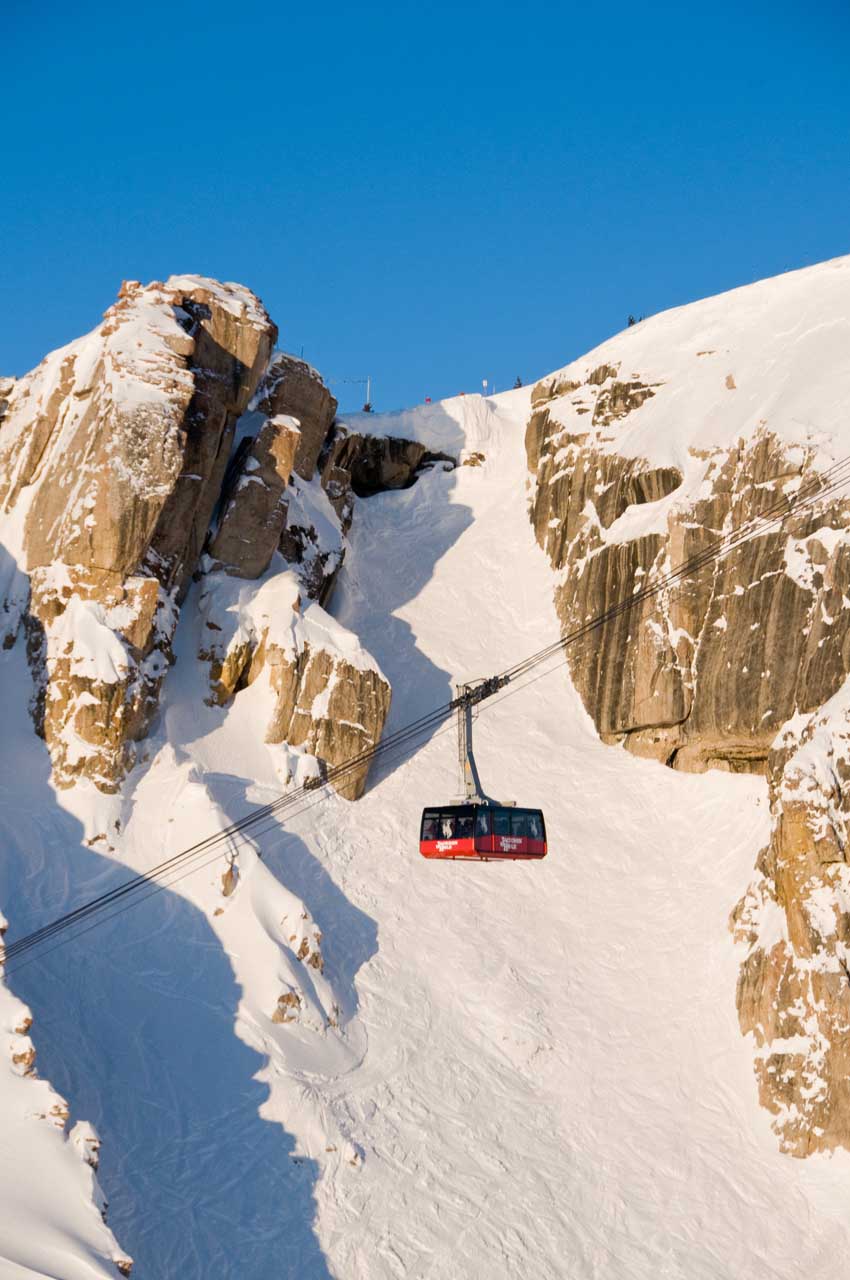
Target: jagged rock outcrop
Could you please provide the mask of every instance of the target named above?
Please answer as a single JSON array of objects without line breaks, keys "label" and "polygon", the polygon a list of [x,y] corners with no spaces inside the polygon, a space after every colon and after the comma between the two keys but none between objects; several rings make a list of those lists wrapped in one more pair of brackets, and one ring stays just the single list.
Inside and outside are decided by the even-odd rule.
[{"label": "jagged rock outcrop", "polygon": [[353,514],[353,501],[346,481],[337,489],[324,477],[315,476],[309,483],[294,475],[288,492],[284,523],[279,544],[280,553],[299,575],[304,596],[324,605],[328,600],[345,557],[346,539]]},{"label": "jagged rock outcrop", "polygon": [[[674,589],[654,595],[599,627],[567,650],[573,678],[601,734],[635,752],[691,771],[710,767],[763,772],[777,728],[797,711],[812,711],[832,695],[847,673],[844,628],[834,625],[850,560],[833,535],[847,525],[850,505],[843,497],[788,519],[781,528],[744,544],[722,560],[711,560]],[[683,471],[612,453],[610,436],[574,432],[553,423],[539,403],[528,430],[529,459],[537,462],[537,484],[532,510],[536,534],[564,579],[556,589],[556,603],[566,634],[574,631],[613,604],[662,580],[672,569],[700,555],[726,532],[779,507],[801,487],[818,483],[814,449],[788,445],[763,428],[730,446],[692,454],[689,492],[679,497]],[[798,579],[809,554],[822,561],[805,586]],[[788,662],[784,646],[794,636],[795,662]],[[833,556],[816,540],[823,527]]]},{"label": "jagged rock outcrop", "polygon": [[848,1145],[848,1117],[850,1113],[850,866],[847,859],[850,810],[850,689],[846,682],[832,700],[809,716],[797,716],[783,728],[770,755],[769,783],[773,829],[770,844],[760,854],[757,877],[732,913],[731,924],[736,939],[748,948],[739,976],[737,999],[741,1029],[754,1038],[757,1081],[762,1104],[773,1114],[783,1149],[797,1156]]},{"label": "jagged rock outcrop", "polygon": [[277,331],[257,299],[245,289],[192,277],[173,277],[166,284],[127,282],[97,331],[53,354],[12,389],[0,436],[0,504],[22,531],[18,553],[31,574],[27,613],[28,651],[36,683],[35,718],[51,752],[57,782],[66,786],[84,774],[105,790],[116,789],[134,758],[134,743],[147,731],[167,666],[179,602],[195,568],[227,466],[236,420],[249,404],[272,350]]},{"label": "jagged rock outcrop", "polygon": [[234,462],[232,484],[226,487],[221,517],[209,548],[209,555],[230,572],[242,577],[257,578],[265,572],[280,542],[287,515],[286,489],[291,479],[295,457],[301,441],[301,432],[296,419],[285,416],[266,418],[257,436],[244,442],[247,447],[239,452]]},{"label": "jagged rock outcrop", "polygon": [[167,588],[184,589],[195,566],[220,491],[236,420],[247,406],[270,356],[277,330],[256,298],[245,289],[187,278],[172,278],[166,285],[126,283],[99,330],[44,361],[35,374],[18,385],[0,443],[1,500],[8,510],[24,486],[36,482],[26,518],[24,542],[29,570],[60,561],[80,568],[124,575],[146,570]]},{"label": "jagged rock outcrop", "polygon": [[426,466],[441,460],[455,465],[455,460],[444,454],[431,452],[420,442],[395,437],[366,435],[339,426],[332,436],[323,460],[323,482],[326,487],[338,485],[338,492],[328,489],[333,501],[349,487],[356,496],[367,497],[388,490],[405,488],[413,484],[419,471]]},{"label": "jagged rock outcrop", "polygon": [[[850,274],[825,278],[816,305],[793,276],[751,287],[737,312],[733,294],[646,322],[534,388],[525,443],[532,484],[531,517],[537,538],[558,572],[555,599],[565,636],[580,632],[587,622],[635,594],[639,603],[576,639],[566,650],[572,678],[602,738],[680,769],[759,772],[767,775],[773,816],[772,842],[760,857],[756,879],[733,913],[732,930],[748,950],[737,991],[741,1029],[754,1038],[760,1092],[786,1150],[798,1154],[850,1143],[850,923],[845,790],[850,768],[845,710],[850,659],[850,502],[845,492],[829,493],[804,511],[791,509],[796,494],[815,492],[842,445],[827,447],[829,414],[836,417],[833,440],[840,440],[841,397],[818,398],[808,335],[831,324],[850,331]],[[640,594],[748,520],[783,511],[790,512],[780,527],[770,526],[720,560],[707,559],[681,583],[644,598]],[[818,431],[791,415],[788,405],[803,393],[821,406]],[[843,373],[828,372],[850,387],[850,362],[845,349]]]},{"label": "jagged rock outcrop", "polygon": [[[98,330],[47,357],[27,378],[0,382],[0,505],[9,555],[0,559],[2,643],[11,644],[23,616],[34,683],[33,719],[47,743],[60,787],[86,776],[105,792],[118,790],[156,713],[183,599],[194,575],[263,580],[277,555],[277,573],[292,569],[302,598],[326,603],[344,556],[355,496],[408,485],[432,458],[422,444],[334,428],[336,401],[309,364],[272,349],[278,332],[256,297],[244,288],[195,277],[173,277],[165,283],[126,282]],[[350,662],[329,642],[313,643],[305,635],[284,646],[265,636],[227,646],[209,643],[217,699],[225,700],[267,665],[277,697],[268,741],[284,742],[331,766],[377,742],[389,705],[389,687],[365,661]],[[361,794],[365,771],[348,780],[344,794]]]},{"label": "jagged rock outcrop", "polygon": [[447,455],[430,451],[422,443],[397,437],[370,435],[352,431],[343,424],[335,424],[323,445],[318,461],[319,474],[307,481],[294,475],[287,497],[287,508],[279,545],[280,553],[298,570],[306,596],[323,604],[327,603],[344,559],[346,540],[353,519],[355,497],[368,497],[380,492],[409,487],[423,470],[441,461],[453,467],[457,462]]},{"label": "jagged rock outcrop", "polygon": [[[224,706],[239,691],[263,676],[270,690],[269,717],[265,727],[265,742],[285,745],[297,756],[314,758],[321,772],[355,759],[379,742],[389,709],[392,691],[388,682],[354,637],[338,624],[316,603],[309,604],[302,614],[299,576],[282,565],[274,567],[263,584],[248,589],[222,573],[212,573],[205,579],[200,601],[203,631],[200,658],[210,664],[211,701]],[[369,765],[363,762],[332,782],[339,795],[357,800],[364,792]]]},{"label": "jagged rock outcrop", "polygon": [[283,353],[276,353],[252,406],[255,411],[268,417],[289,416],[297,421],[301,434],[294,462],[294,470],[307,482],[313,477],[319,456],[335,418],[337,402],[323,382],[317,371],[304,361]]},{"label": "jagged rock outcrop", "polygon": [[[273,644],[266,647],[271,686],[276,695],[276,705],[265,739],[271,743],[288,743],[291,747],[302,748],[331,768],[356,760],[378,743],[389,711],[391,693],[389,684],[375,668],[358,665],[328,648],[313,649],[307,640],[293,657]],[[340,777],[332,780],[335,790],[346,799],[355,800],[363,794],[369,769],[368,762],[347,769]]]}]

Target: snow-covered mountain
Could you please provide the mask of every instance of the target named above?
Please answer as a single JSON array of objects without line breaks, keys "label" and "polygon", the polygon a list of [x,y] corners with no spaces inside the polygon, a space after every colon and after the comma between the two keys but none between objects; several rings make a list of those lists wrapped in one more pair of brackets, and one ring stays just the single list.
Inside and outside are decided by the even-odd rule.
[{"label": "snow-covered mountain", "polygon": [[[850,667],[846,499],[841,492],[547,663],[482,706],[474,729],[487,791],[545,809],[551,855],[538,865],[428,863],[417,854],[420,809],[458,792],[453,723],[210,856],[73,942],[26,955],[1,988],[8,1055],[2,1068],[0,1276],[108,1277],[134,1260],[134,1277],[383,1277],[837,1277],[849,1238],[844,1205],[850,1135],[845,832],[846,676]],[[841,259],[641,322],[535,388],[335,421],[336,405],[313,369],[274,351],[277,329],[248,290],[189,276],[125,289],[99,328],[0,390],[4,624],[1,902],[11,942],[341,762],[453,697],[453,682],[499,672],[650,581],[724,530],[796,492],[850,452],[850,259]]]}]

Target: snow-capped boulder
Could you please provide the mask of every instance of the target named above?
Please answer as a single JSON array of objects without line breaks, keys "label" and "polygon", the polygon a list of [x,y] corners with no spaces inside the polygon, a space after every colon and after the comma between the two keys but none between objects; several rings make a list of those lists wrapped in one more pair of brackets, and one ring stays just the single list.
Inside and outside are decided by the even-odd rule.
[{"label": "snow-capped boulder", "polygon": [[[310,602],[302,612],[300,577],[277,557],[262,583],[249,585],[218,571],[206,576],[200,600],[203,642],[199,657],[210,664],[210,701],[223,705],[261,676],[269,682],[271,715],[265,727],[265,742],[286,745],[297,752],[317,758],[321,769],[342,765],[379,743],[390,705],[391,687],[372,658],[362,649],[356,637],[331,618],[318,603]],[[358,799],[364,791],[369,765],[364,762],[334,782],[335,789],[347,799]]]}]

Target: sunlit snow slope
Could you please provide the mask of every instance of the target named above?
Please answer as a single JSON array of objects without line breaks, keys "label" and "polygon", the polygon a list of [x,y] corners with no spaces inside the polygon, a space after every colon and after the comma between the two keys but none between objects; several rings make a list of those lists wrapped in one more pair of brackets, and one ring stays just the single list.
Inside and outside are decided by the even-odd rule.
[{"label": "sunlit snow slope", "polygon": [[[494,700],[475,721],[478,763],[490,794],[545,808],[551,855],[539,865],[427,863],[416,851],[421,806],[457,794],[454,726],[377,771],[362,802],[329,798],[257,840],[263,861],[242,849],[237,893],[221,899],[223,859],[14,976],[13,987],[33,1008],[40,1069],[103,1138],[100,1180],[110,1201],[110,1226],[143,1280],[189,1277],[449,1280],[626,1278],[833,1277],[850,1241],[845,1203],[849,1165],[843,1154],[800,1162],[781,1156],[755,1096],[750,1047],[738,1032],[734,1001],[737,963],[726,920],[747,883],[768,825],[763,781],[749,776],[678,774],[600,744],[560,665]],[[523,435],[529,396],[522,390],[487,400],[471,396],[369,423],[372,432],[397,431],[454,454],[484,453],[483,465],[431,470],[409,490],[358,500],[349,554],[330,609],[376,659],[394,687],[390,730],[449,700],[454,680],[490,675],[557,638],[550,571],[527,521]],[[46,758],[26,719],[27,676],[20,644],[2,658],[5,776],[22,780],[6,793],[2,837],[12,851],[2,889],[19,934],[126,876],[119,858],[144,868],[280,792],[279,762],[256,733],[267,688],[258,680],[226,711],[206,705],[189,608],[150,759],[122,804],[80,788],[59,796],[48,786]],[[271,1026],[268,1017],[283,983],[300,965],[288,945],[304,915],[322,934],[323,973],[300,966],[310,997],[301,1022]],[[2,1262],[0,1275],[113,1275],[97,1258],[109,1242],[94,1240],[87,1264],[45,1261],[34,1245],[23,1267]],[[114,853],[87,843],[107,830]],[[7,1217],[5,1242],[20,1229]]]}]

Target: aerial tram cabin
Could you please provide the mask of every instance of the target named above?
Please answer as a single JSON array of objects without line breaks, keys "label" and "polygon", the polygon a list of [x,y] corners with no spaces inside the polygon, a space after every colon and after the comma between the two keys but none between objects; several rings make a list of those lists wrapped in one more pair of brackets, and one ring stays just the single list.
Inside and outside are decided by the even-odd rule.
[{"label": "aerial tram cabin", "polygon": [[489,680],[478,686],[462,685],[458,688],[458,716],[459,758],[465,798],[463,802],[429,806],[423,811],[420,830],[420,854],[429,859],[465,860],[524,860],[541,859],[547,855],[546,829],[542,810],[494,802],[483,793],[472,750],[472,706],[494,691]]},{"label": "aerial tram cabin", "polygon": [[540,859],[547,853],[545,824],[542,811],[485,803],[481,804],[446,805],[424,809],[420,833],[420,852],[427,858],[495,860],[500,859]]}]

